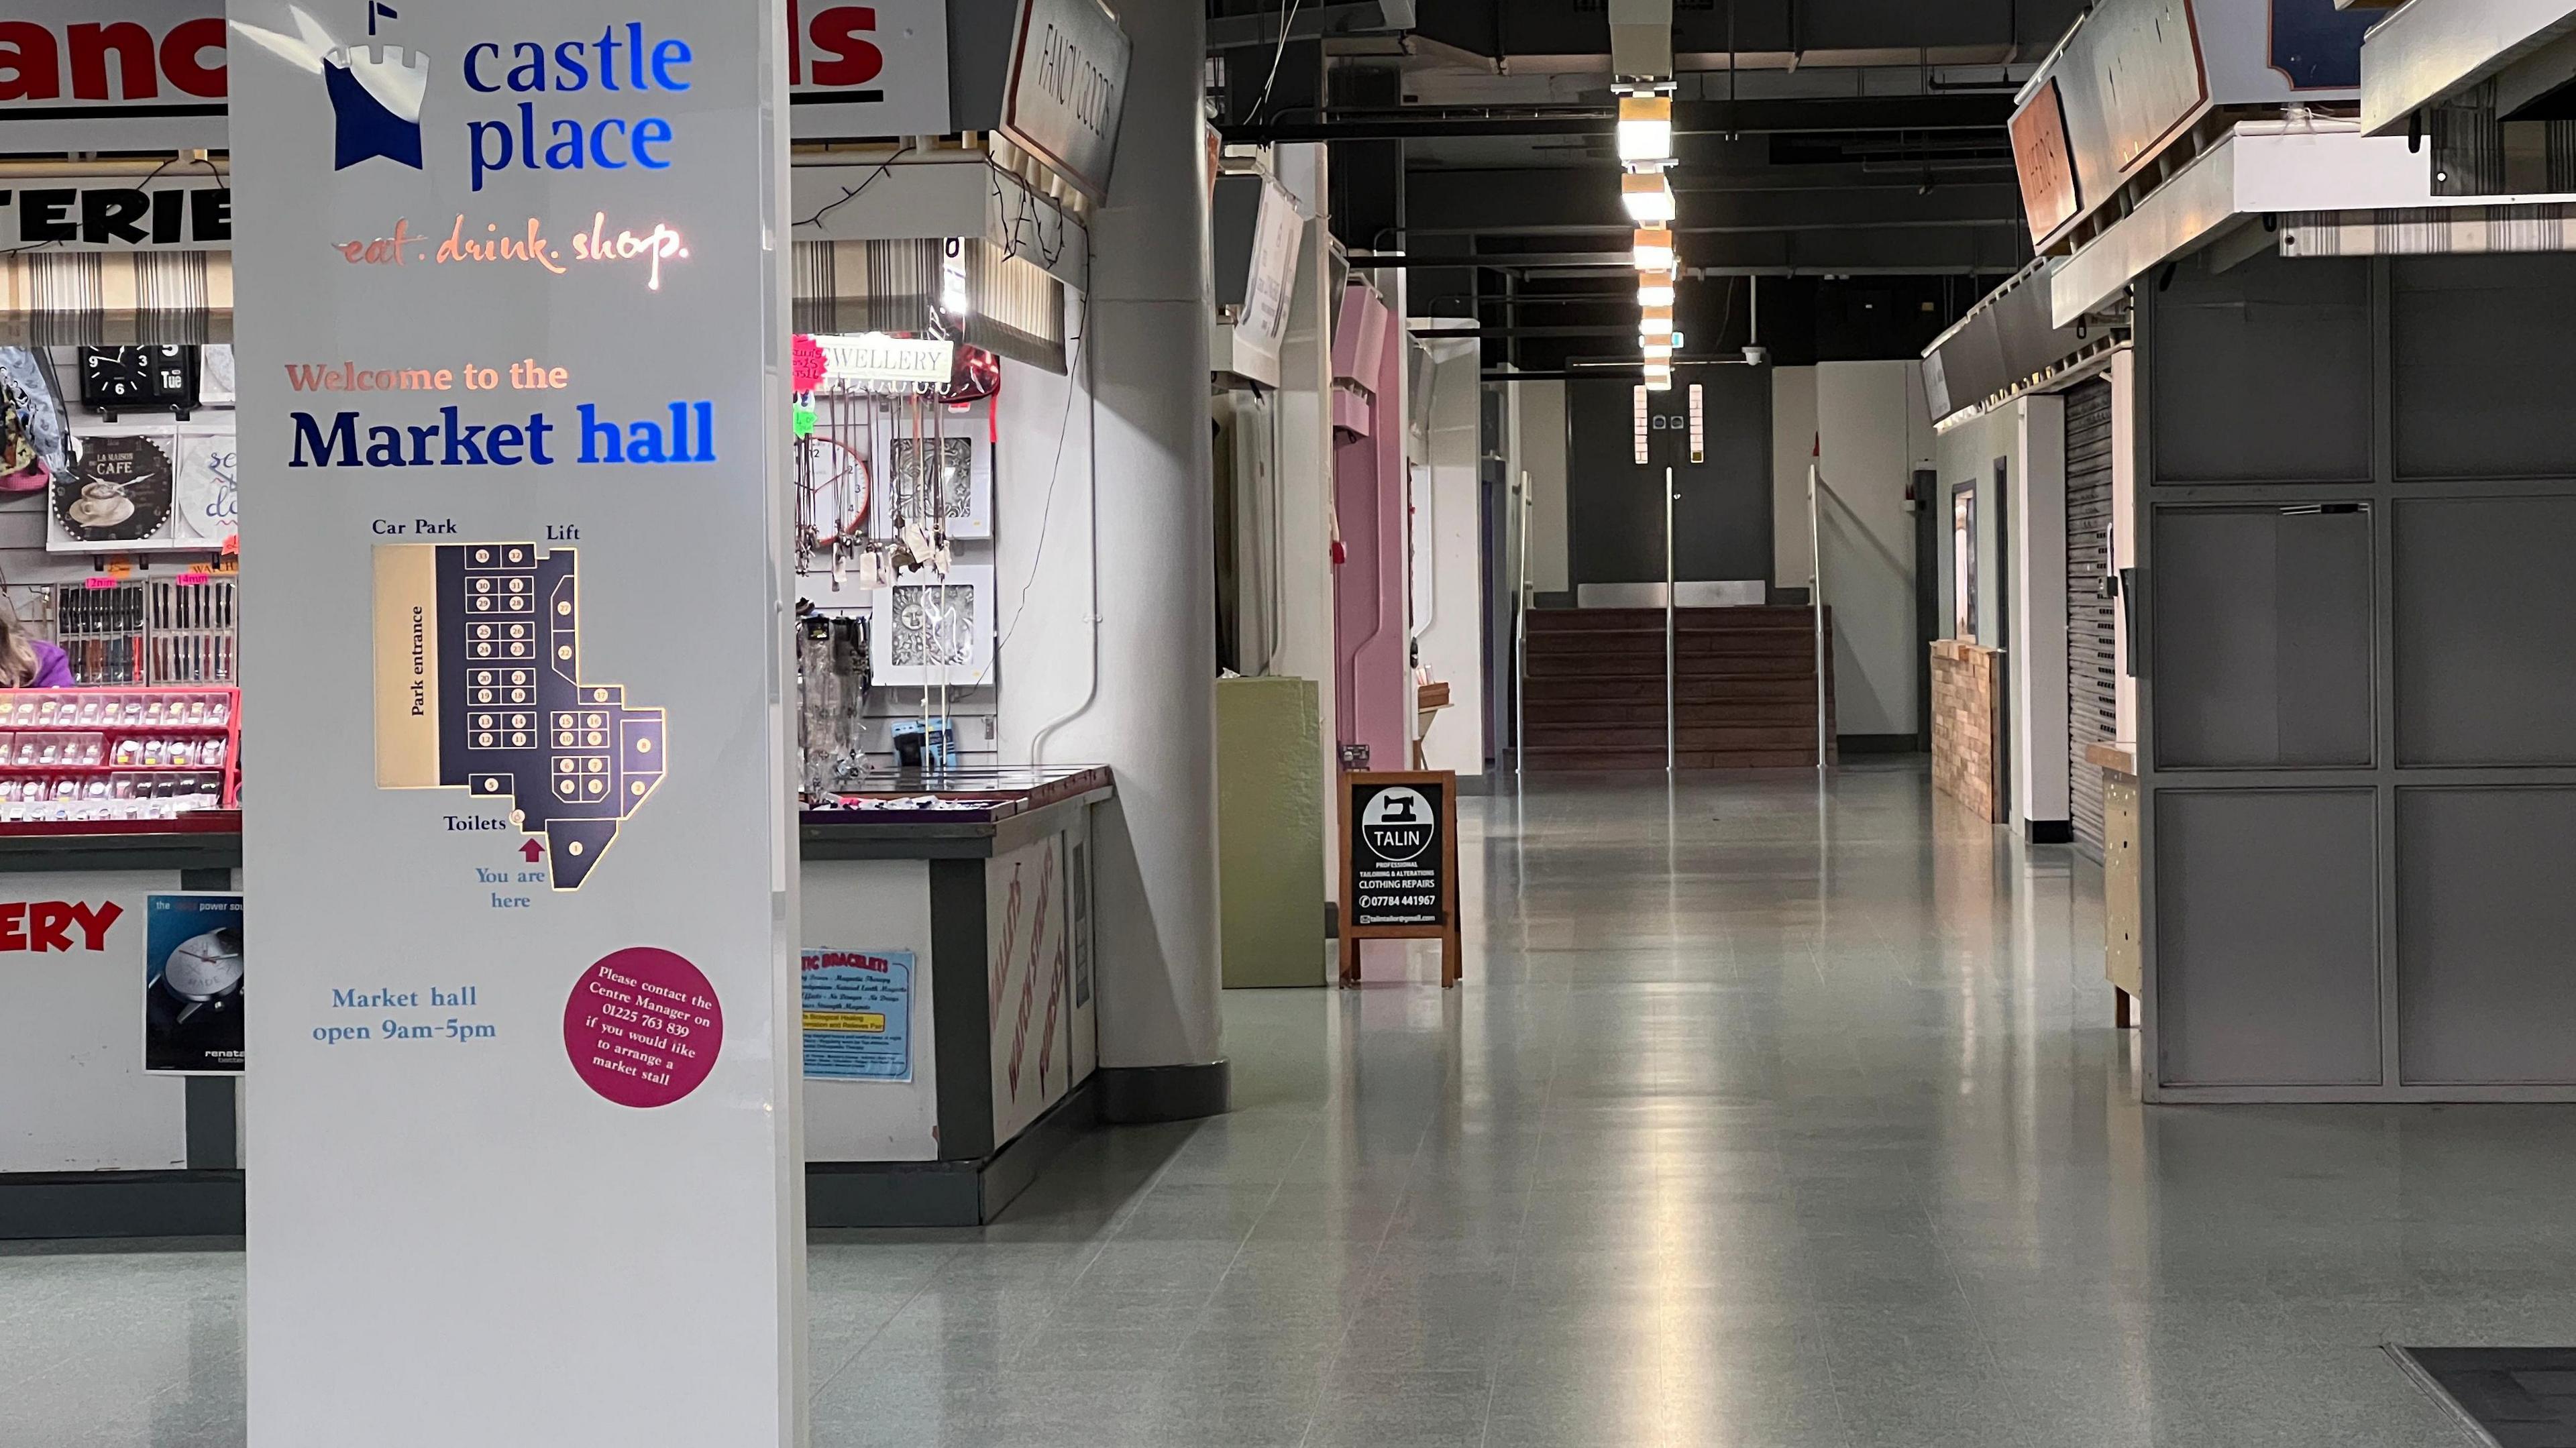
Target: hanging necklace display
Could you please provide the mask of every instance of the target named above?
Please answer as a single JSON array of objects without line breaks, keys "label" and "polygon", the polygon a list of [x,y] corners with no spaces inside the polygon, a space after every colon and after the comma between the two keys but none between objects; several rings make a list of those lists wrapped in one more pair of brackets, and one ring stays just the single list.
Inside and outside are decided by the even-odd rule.
[{"label": "hanging necklace display", "polygon": [[862,545],[870,491],[870,472],[865,455],[834,432],[818,430],[799,443],[799,537],[809,555],[828,546],[832,552],[831,571],[836,592],[845,576],[845,554]]},{"label": "hanging necklace display", "polygon": [[817,481],[814,474],[813,439],[816,427],[815,394],[827,377],[828,363],[821,345],[808,335],[796,334],[791,343],[791,428],[794,444],[796,511],[794,531],[795,573],[802,575],[810,571],[808,567],[820,537],[816,516]]},{"label": "hanging necklace display", "polygon": [[27,391],[6,374],[0,374],[0,493],[28,492],[44,488],[51,478],[38,441],[36,404]]},{"label": "hanging necklace display", "polygon": [[[868,628],[849,651],[875,687],[906,690],[893,721],[898,756],[935,768],[955,763],[958,740],[949,714],[958,689],[990,681],[994,565],[971,552],[959,562],[954,541],[990,539],[993,410],[1000,382],[999,358],[941,336],[942,321],[934,318],[921,338],[866,334],[812,339],[824,362],[813,374],[796,446],[799,568],[810,580],[802,591],[812,611]],[[843,615],[845,590],[859,592],[870,601]],[[851,761],[864,769],[854,733]],[[808,787],[824,783],[818,767]]]}]

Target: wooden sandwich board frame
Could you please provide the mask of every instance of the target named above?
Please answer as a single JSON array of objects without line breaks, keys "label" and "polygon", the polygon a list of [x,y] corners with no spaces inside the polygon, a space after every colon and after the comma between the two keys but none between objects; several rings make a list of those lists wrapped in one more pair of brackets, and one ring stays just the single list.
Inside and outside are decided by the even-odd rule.
[{"label": "wooden sandwich board frame", "polygon": [[[1442,986],[1455,987],[1462,975],[1462,959],[1458,829],[1458,781],[1455,771],[1350,771],[1340,775],[1338,810],[1341,848],[1340,985],[1357,986],[1361,978],[1361,941],[1368,939],[1439,939],[1442,944]],[[1440,921],[1409,924],[1362,924],[1360,856],[1378,857],[1374,847],[1365,848],[1360,833],[1367,800],[1398,786],[1437,788],[1437,840],[1433,843],[1431,865],[1439,907]]]}]

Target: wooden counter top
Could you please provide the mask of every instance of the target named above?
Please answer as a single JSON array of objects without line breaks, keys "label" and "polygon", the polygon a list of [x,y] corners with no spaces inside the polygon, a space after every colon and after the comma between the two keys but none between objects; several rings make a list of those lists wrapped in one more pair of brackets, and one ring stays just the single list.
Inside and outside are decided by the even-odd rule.
[{"label": "wooden counter top", "polygon": [[2092,764],[2134,779],[2138,774],[2135,745],[2128,741],[2097,741],[2087,745],[2087,758]]}]

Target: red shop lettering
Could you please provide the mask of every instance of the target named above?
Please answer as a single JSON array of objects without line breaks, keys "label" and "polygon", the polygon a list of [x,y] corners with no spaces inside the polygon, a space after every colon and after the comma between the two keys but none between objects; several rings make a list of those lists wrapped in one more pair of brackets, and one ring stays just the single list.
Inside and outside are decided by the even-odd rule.
[{"label": "red shop lettering", "polygon": [[222,99],[227,93],[225,20],[219,15],[185,20],[159,35],[137,21],[83,22],[56,28],[28,20],[0,20],[0,102],[57,100],[64,97],[67,71],[71,99],[93,101],[141,101],[160,97],[164,78],[178,94],[206,99]]},{"label": "red shop lettering", "polygon": [[[809,19],[800,0],[789,0],[790,82],[836,88],[863,86],[879,78],[885,68],[882,49],[864,37],[877,29],[877,14],[872,6],[834,5],[812,11]],[[814,58],[808,70],[809,46]]]},{"label": "red shop lettering", "polygon": [[69,952],[75,949],[72,932],[77,929],[82,943],[79,948],[92,952],[104,952],[107,932],[124,911],[112,901],[95,905],[79,902],[47,901],[0,903],[0,952]]}]

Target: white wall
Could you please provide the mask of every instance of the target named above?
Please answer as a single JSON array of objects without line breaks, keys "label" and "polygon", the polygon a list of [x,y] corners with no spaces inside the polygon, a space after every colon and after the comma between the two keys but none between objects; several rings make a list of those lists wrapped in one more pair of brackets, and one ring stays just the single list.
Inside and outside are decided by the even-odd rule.
[{"label": "white wall", "polygon": [[[1946,639],[1956,634],[1951,598],[1955,584],[1950,539],[1953,490],[1964,482],[1977,485],[1977,549],[1978,615],[1975,632],[1978,643],[1990,648],[2010,648],[2015,637],[2006,610],[2011,595],[2005,584],[2009,549],[2005,530],[2019,527],[2012,495],[2018,491],[2023,468],[2020,408],[2015,404],[1967,422],[1936,438],[1939,494],[1923,502],[1935,511],[1940,539],[1937,635]],[[2005,496],[1997,497],[1994,468],[1998,460],[2005,462]]]},{"label": "white wall", "polygon": [[[2136,428],[2140,413],[2134,352],[2124,348],[2113,355],[2110,377],[2112,392],[2112,549],[2114,570],[2134,568],[2138,562],[2133,521],[2137,516]],[[2124,599],[2115,610],[2115,637],[2122,666],[2115,677],[2115,701],[2119,739],[2133,741],[2138,738],[2138,708],[2136,680],[2128,675],[2125,662],[2131,655],[2126,616],[2129,604]]]},{"label": "white wall", "polygon": [[1538,593],[1562,593],[1571,590],[1567,514],[1568,487],[1566,385],[1562,380],[1514,382],[1519,449],[1514,457],[1514,473],[1529,473],[1529,563],[1531,587]]},{"label": "white wall", "polygon": [[1920,672],[1914,620],[1914,521],[1904,502],[1912,471],[1933,461],[1933,437],[1915,361],[1821,363],[1815,370],[1823,478],[1831,491],[1822,508],[1823,594],[1835,617],[1837,730],[1842,735],[1914,735]]},{"label": "white wall", "polygon": [[1027,763],[1032,737],[1046,722],[1082,704],[1091,685],[1093,661],[1087,617],[1092,603],[1092,410],[1088,388],[1089,318],[1081,297],[1067,292],[1070,377],[1004,358],[993,505],[996,590],[998,741],[988,746],[977,736],[981,727],[959,723],[965,749],[992,748],[1002,764]]},{"label": "white wall", "polygon": [[1431,370],[1427,388],[1416,388],[1415,396],[1429,395],[1425,466],[1416,471],[1412,507],[1415,614],[1413,620],[1420,662],[1433,680],[1449,683],[1451,706],[1437,715],[1423,743],[1427,767],[1471,776],[1483,774],[1483,651],[1486,617],[1482,599],[1479,458],[1481,450],[1481,344],[1473,339],[1443,340],[1431,335],[1410,355],[1413,368]]},{"label": "white wall", "polygon": [[1774,586],[1802,590],[1810,586],[1813,554],[1810,532],[1808,476],[1818,432],[1816,367],[1772,368],[1772,442],[1774,553]]},{"label": "white wall", "polygon": [[2030,396],[2007,409],[2018,429],[2009,540],[2013,653],[2009,658],[2013,817],[2028,837],[2035,822],[2062,823],[2070,818],[2068,729],[2065,404],[2059,396]]}]

